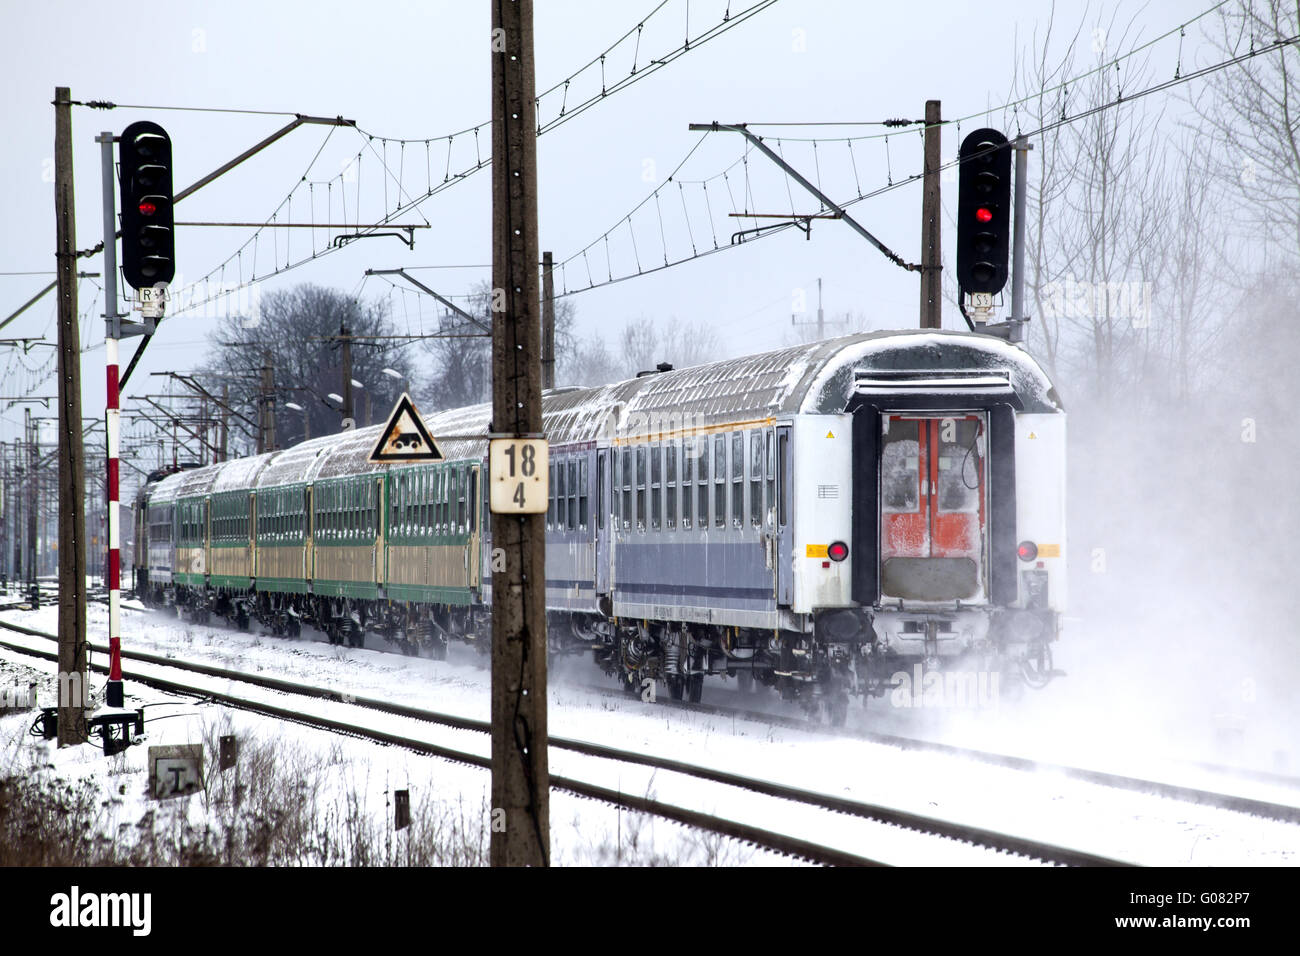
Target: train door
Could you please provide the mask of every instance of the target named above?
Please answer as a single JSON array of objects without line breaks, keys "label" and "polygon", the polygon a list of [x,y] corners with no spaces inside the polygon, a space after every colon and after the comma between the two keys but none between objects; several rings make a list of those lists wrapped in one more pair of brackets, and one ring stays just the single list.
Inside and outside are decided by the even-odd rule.
[{"label": "train door", "polygon": [[305,501],[304,548],[303,552],[304,572],[304,580],[311,581],[314,576],[314,487],[308,486],[304,489]]},{"label": "train door", "polygon": [[200,573],[206,576],[211,568],[211,497],[205,497],[202,505],[200,530],[202,535],[201,548],[200,552],[202,565]]},{"label": "train door", "polygon": [[480,587],[481,575],[481,547],[479,523],[480,467],[477,463],[468,467],[468,487],[465,491],[469,537],[468,546],[468,585],[471,589]]},{"label": "train door", "polygon": [[983,413],[964,413],[941,417],[900,414],[883,414],[880,482],[881,534],[881,597],[929,601],[978,601],[986,598],[984,561],[987,511],[984,448],[987,422]]},{"label": "train door", "polygon": [[605,594],[609,592],[610,564],[611,554],[610,542],[613,532],[611,520],[612,484],[609,449],[603,448],[597,451],[595,500],[596,504],[595,523],[596,545],[595,568],[595,589],[597,594]]},{"label": "train door", "polygon": [[794,591],[793,576],[793,518],[792,511],[793,497],[791,431],[789,425],[776,428],[776,455],[777,477],[776,485],[777,577],[777,605],[788,606],[792,604]]}]

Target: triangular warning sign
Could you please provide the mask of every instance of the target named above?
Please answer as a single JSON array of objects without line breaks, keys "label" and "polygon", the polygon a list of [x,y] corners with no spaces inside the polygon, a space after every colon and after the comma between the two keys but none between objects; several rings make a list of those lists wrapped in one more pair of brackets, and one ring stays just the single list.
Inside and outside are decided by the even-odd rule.
[{"label": "triangular warning sign", "polygon": [[833,433],[833,431],[828,431],[827,435],[826,436],[827,439],[832,439],[835,437]]},{"label": "triangular warning sign", "polygon": [[435,461],[445,458],[435,441],[428,431],[408,395],[404,392],[397,403],[368,459],[372,463]]}]

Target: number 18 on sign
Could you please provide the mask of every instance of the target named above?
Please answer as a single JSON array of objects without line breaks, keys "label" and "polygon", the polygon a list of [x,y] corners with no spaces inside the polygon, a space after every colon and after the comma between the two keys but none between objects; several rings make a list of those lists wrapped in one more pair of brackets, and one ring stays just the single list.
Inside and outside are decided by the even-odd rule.
[{"label": "number 18 on sign", "polygon": [[491,439],[489,450],[490,509],[494,514],[532,514],[545,513],[548,509],[548,484],[549,462],[548,446],[545,439]]}]

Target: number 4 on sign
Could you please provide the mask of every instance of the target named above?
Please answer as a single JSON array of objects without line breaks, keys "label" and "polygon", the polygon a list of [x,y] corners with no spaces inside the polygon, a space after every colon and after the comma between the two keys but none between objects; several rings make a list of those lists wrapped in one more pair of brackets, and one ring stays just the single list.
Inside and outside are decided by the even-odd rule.
[{"label": "number 4 on sign", "polygon": [[490,508],[493,513],[514,514],[538,514],[547,512],[549,491],[549,456],[547,442],[543,439],[494,439],[490,442],[489,457]]}]

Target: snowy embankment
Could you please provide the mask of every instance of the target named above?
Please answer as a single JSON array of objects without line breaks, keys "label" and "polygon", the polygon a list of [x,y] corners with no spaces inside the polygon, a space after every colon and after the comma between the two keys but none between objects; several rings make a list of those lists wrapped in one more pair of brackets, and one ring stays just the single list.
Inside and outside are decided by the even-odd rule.
[{"label": "snowy embankment", "polygon": [[[600,679],[588,660],[557,665],[551,684],[551,733],[670,757],[1079,848],[1118,859],[1161,864],[1282,863],[1300,860],[1300,828],[1040,774],[1030,774],[855,740],[772,727],[756,721],[658,708],[629,697],[605,695],[563,682],[566,673],[583,682]],[[488,717],[488,673],[473,651],[455,646],[448,662],[413,659],[372,650],[344,650],[307,637],[293,641],[180,622],[170,615],[126,611],[123,618],[124,646],[333,688],[342,692],[483,719]],[[330,783],[304,783],[323,807],[354,807],[380,821],[391,817],[391,790],[410,787],[413,808],[428,806],[438,819],[468,818],[471,832],[486,825],[490,782],[483,771],[210,705],[184,701],[151,709],[149,729],[150,744],[198,742],[229,720],[237,733],[272,748],[285,767],[337,766]],[[810,813],[671,774],[551,750],[551,771],[801,836],[892,863],[983,863],[1016,861],[984,851],[840,816]],[[551,802],[555,862],[774,862],[770,855],[557,793]],[[487,753],[487,737],[378,714],[359,715],[345,704],[309,702],[329,712],[476,753]],[[85,747],[49,756],[59,774],[92,773],[107,782],[124,767],[143,766],[144,747],[107,761]],[[56,610],[3,613],[6,620],[53,632]],[[128,786],[115,819],[140,818],[148,802]],[[167,697],[127,681],[128,694],[141,703],[160,702]],[[4,650],[0,659],[50,675],[54,669]],[[103,607],[90,606],[91,636],[102,631]],[[1009,722],[1013,714],[983,715],[992,730]],[[187,815],[212,811],[191,797]],[[705,699],[733,695],[707,685]],[[0,727],[10,733],[17,719],[9,718]]]}]

